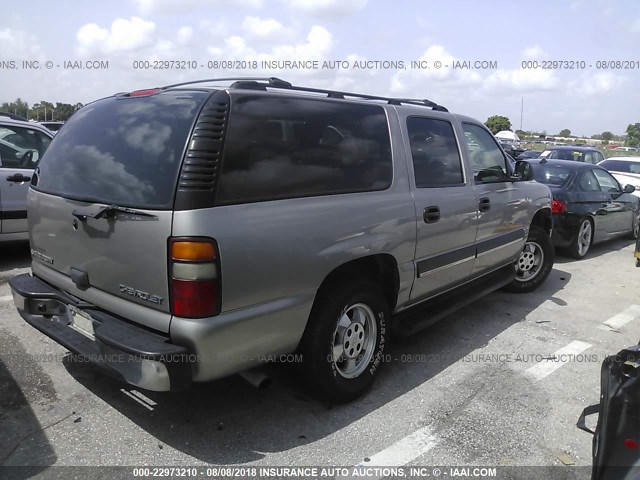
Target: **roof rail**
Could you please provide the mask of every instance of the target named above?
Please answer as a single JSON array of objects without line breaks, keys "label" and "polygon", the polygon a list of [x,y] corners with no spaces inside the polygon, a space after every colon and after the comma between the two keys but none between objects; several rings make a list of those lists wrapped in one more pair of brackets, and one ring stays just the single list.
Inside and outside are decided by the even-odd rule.
[{"label": "roof rail", "polygon": [[324,89],[308,87],[294,86],[291,83],[276,77],[231,77],[229,78],[216,78],[185,82],[161,87],[164,89],[188,85],[225,81],[233,81],[229,88],[240,89],[254,89],[265,90],[268,88],[276,88],[302,92],[326,94],[328,98],[344,99],[348,97],[353,98],[387,102],[388,104],[397,105],[405,104],[429,107],[436,111],[448,112],[447,108],[427,99],[412,99],[387,97],[347,92]]},{"label": "roof rail", "polygon": [[0,111],[0,117],[7,117],[14,120],[25,121],[25,122],[28,121],[27,119],[19,115],[8,112]]}]

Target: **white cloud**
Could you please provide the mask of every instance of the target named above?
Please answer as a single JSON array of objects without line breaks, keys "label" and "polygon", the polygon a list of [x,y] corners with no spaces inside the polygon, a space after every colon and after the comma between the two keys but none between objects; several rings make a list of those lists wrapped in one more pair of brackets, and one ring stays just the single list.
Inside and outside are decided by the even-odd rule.
[{"label": "white cloud", "polygon": [[[177,12],[184,13],[189,10],[194,10],[200,8],[207,8],[216,7],[221,8],[230,6],[230,2],[223,0],[183,0],[179,1],[173,0],[132,0],[141,15],[149,15],[157,13],[170,13]],[[263,0],[235,0],[231,6],[234,8],[244,7],[259,8],[263,5]]]},{"label": "white cloud", "polygon": [[512,91],[525,92],[552,90],[557,88],[561,85],[553,70],[533,69],[523,69],[519,68],[513,70],[499,69],[495,71],[486,78],[484,82],[484,86],[485,90],[514,92]]},{"label": "white cloud", "polygon": [[284,28],[282,24],[276,20],[271,18],[264,19],[253,16],[248,16],[243,20],[242,27],[248,34],[255,36],[264,37],[272,35],[276,33],[282,32]]},{"label": "white cloud", "polygon": [[21,57],[27,60],[36,59],[33,57],[42,57],[42,50],[38,42],[36,37],[32,34],[26,31],[9,28],[0,29],[0,50],[6,57],[8,53],[13,57]]},{"label": "white cloud", "polygon": [[334,16],[343,16],[350,15],[360,10],[364,9],[369,0],[281,0],[288,7],[311,15]]},{"label": "white cloud", "polygon": [[522,53],[523,60],[536,60],[547,59],[548,55],[540,46],[536,45],[535,46],[524,49]]},{"label": "white cloud", "polygon": [[176,42],[181,44],[185,44],[189,42],[192,38],[193,36],[193,32],[192,28],[187,26],[183,26],[178,30],[176,38]]},{"label": "white cloud", "polygon": [[571,90],[576,92],[581,95],[592,96],[609,93],[615,88],[620,86],[626,82],[626,78],[623,76],[617,75],[612,72],[601,72],[592,75],[588,75],[573,84]]},{"label": "white cloud", "polygon": [[629,28],[630,32],[636,34],[640,34],[640,17],[633,22],[631,24]]},{"label": "white cloud", "polygon": [[130,19],[123,19],[119,18],[113,21],[110,29],[103,28],[94,23],[85,24],[78,31],[76,35],[77,45],[77,51],[81,55],[97,51],[103,53],[116,53],[136,50],[152,44],[154,40],[155,25],[154,22],[144,20],[138,17],[133,17]]}]

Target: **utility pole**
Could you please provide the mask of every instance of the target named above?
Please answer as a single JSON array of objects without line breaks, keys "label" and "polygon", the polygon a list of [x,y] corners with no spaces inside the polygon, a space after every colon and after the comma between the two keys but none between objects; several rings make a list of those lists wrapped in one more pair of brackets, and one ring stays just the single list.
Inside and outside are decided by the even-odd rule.
[{"label": "utility pole", "polygon": [[524,101],[524,97],[522,97],[521,100],[521,108],[520,125],[520,130],[523,131],[523,111]]}]

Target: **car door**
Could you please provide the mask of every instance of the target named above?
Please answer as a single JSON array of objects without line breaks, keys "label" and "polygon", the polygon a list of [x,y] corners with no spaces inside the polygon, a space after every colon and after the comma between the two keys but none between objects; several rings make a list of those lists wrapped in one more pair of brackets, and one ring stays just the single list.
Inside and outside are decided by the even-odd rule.
[{"label": "car door", "polygon": [[593,172],[594,169],[584,169],[578,173],[578,177],[574,183],[574,189],[571,204],[568,208],[569,212],[580,219],[588,216],[592,218],[594,222],[593,242],[595,243],[608,238],[610,229],[609,223],[613,221],[608,211],[607,194],[601,190],[600,186]]},{"label": "car door", "polygon": [[518,193],[518,184],[510,180],[510,170],[507,159],[490,132],[482,125],[463,121],[462,126],[466,138],[470,161],[473,171],[473,189],[477,198],[478,224],[476,239],[477,255],[473,270],[477,274],[500,267],[514,260],[521,253],[526,237],[526,227],[521,209],[522,195]]},{"label": "car door", "polygon": [[405,141],[406,151],[412,152],[409,164],[411,190],[414,197],[417,232],[415,259],[416,276],[410,299],[416,301],[432,296],[469,278],[474,264],[477,210],[477,201],[463,164],[461,149],[455,125],[446,119],[435,116],[409,116],[404,118],[407,135]]},{"label": "car door", "polygon": [[637,209],[637,197],[630,194],[624,194],[620,185],[612,175],[603,169],[596,167],[593,171],[601,190],[605,195],[605,199],[607,214],[609,218],[607,225],[609,234],[616,234],[626,232],[632,229],[634,220],[633,216]]},{"label": "car door", "polygon": [[51,138],[40,130],[5,124],[0,126],[0,216],[1,220],[0,233],[19,233],[27,231],[27,195],[33,171],[48,146]]}]

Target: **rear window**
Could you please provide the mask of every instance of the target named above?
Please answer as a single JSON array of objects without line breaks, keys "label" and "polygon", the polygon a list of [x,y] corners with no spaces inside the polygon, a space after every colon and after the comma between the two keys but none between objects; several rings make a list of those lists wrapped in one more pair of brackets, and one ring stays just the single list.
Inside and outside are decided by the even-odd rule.
[{"label": "rear window", "polygon": [[535,165],[533,170],[534,172],[534,179],[539,182],[552,186],[562,186],[566,183],[572,172],[570,169],[564,167],[544,165]]},{"label": "rear window", "polygon": [[36,189],[48,193],[74,199],[132,207],[163,209],[171,208],[178,175],[185,147],[199,109],[208,96],[208,92],[182,92],[174,91],[143,97],[113,97],[92,103],[74,114],[55,137],[42,161]]},{"label": "rear window", "polygon": [[627,173],[640,174],[640,162],[627,161],[613,160],[605,160],[599,165],[610,171]]},{"label": "rear window", "polygon": [[381,190],[389,188],[392,178],[392,163],[389,131],[385,112],[380,106],[354,104],[315,99],[249,95],[233,98],[229,123],[225,140],[223,164],[216,195],[216,204],[228,204],[320,195]]}]

